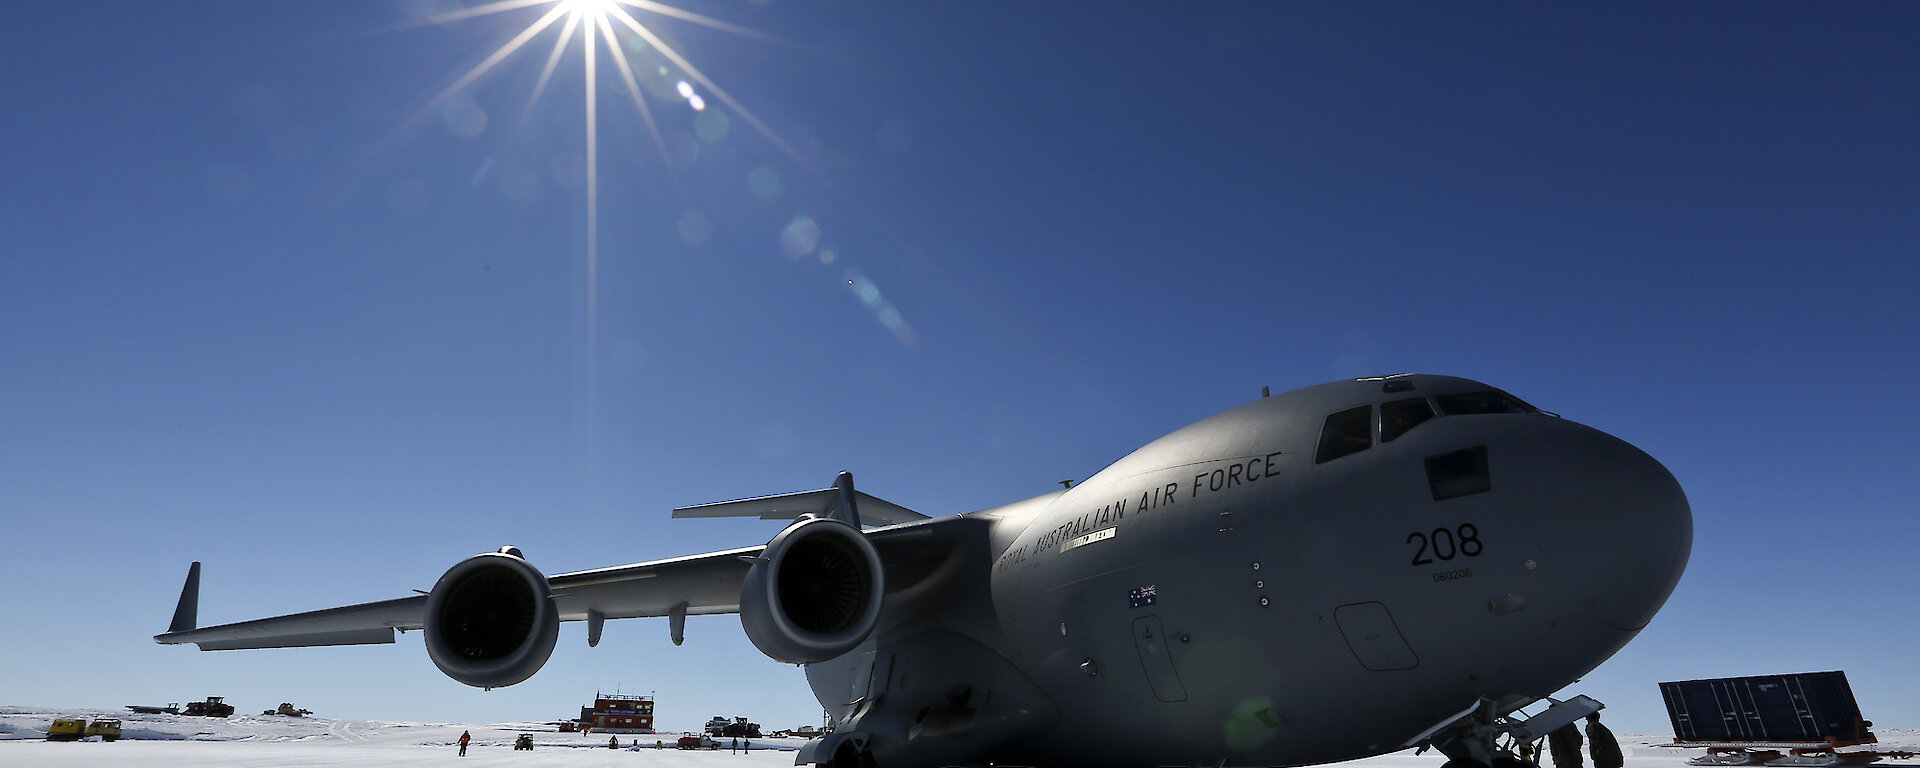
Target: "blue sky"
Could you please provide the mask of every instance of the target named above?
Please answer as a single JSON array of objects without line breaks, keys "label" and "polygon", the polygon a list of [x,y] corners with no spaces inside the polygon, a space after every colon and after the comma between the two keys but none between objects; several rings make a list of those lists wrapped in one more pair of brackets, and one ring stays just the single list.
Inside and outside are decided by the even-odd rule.
[{"label": "blue sky", "polygon": [[[23,4],[0,33],[0,500],[3,702],[96,707],[228,696],[245,710],[291,701],[333,717],[484,721],[565,716],[598,689],[658,693],[663,726],[688,728],[719,712],[782,727],[819,720],[798,670],[759,657],[731,617],[693,619],[680,649],[657,620],[614,623],[597,650],[570,624],[547,670],[519,687],[483,693],[441,677],[411,635],[396,646],[225,654],[156,646],[189,560],[207,563],[200,617],[210,623],[403,595],[465,556],[512,542],[549,574],[762,542],[774,523],[668,520],[677,505],[823,486],[845,468],[872,494],[936,515],[996,506],[1090,474],[1151,438],[1259,395],[1345,377],[1414,371],[1474,377],[1637,444],[1672,468],[1691,497],[1698,529],[1691,567],[1667,608],[1633,645],[1574,689],[1606,701],[1619,731],[1664,731],[1658,680],[1846,668],[1869,718],[1891,727],[1920,726],[1915,655],[1913,417],[1898,388],[1920,377],[1913,339],[1920,225],[1920,6],[1896,3],[1482,4],[696,2],[681,6],[755,34],[638,14],[746,112],[645,45],[628,47],[661,137],[657,145],[601,48],[594,162],[588,163],[581,43],[571,43],[537,103],[527,110],[557,26],[448,99],[434,97],[547,9],[542,6],[440,24],[422,19],[457,3],[403,2]],[[699,112],[674,87],[685,78],[707,106]]]}]

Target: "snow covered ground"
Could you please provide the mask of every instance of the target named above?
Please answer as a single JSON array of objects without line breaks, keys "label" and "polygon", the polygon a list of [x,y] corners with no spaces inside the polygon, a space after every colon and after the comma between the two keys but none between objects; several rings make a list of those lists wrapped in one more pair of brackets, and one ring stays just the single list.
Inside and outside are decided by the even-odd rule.
[{"label": "snow covered ground", "polygon": [[[661,739],[670,745],[679,734],[619,734],[622,750],[608,749],[608,734],[559,733],[548,723],[508,723],[482,724],[395,722],[238,715],[225,719],[159,714],[138,714],[125,710],[59,710],[29,707],[0,707],[0,766],[46,766],[50,768],[145,766],[152,768],[218,768],[246,766],[296,766],[303,767],[440,765],[457,758],[457,741],[462,731],[470,731],[472,740],[462,767],[619,766],[626,768],[765,768],[790,766],[800,739],[753,739],[753,752],[656,750],[652,746]],[[123,722],[120,741],[45,742],[45,732],[55,717],[118,718]],[[512,751],[511,744],[520,733],[532,734],[536,743],[533,752]],[[633,739],[644,739],[645,750],[627,749]]]},{"label": "snow covered ground", "polygon": [[[748,754],[652,748],[657,739],[671,743],[678,735],[621,735],[622,750],[608,750],[606,734],[557,733],[546,723],[471,724],[367,721],[239,715],[226,719],[137,714],[124,710],[67,710],[0,706],[0,765],[63,768],[142,766],[149,768],[297,767],[442,765],[457,759],[457,739],[463,730],[473,734],[468,756],[458,764],[463,767],[619,766],[623,768],[772,768],[790,766],[800,739],[759,739]],[[1662,747],[1671,737],[1656,734],[1621,736],[1628,768],[1684,768],[1686,759],[1702,754],[1701,750]],[[45,731],[55,717],[118,718],[123,722],[121,741],[45,742]],[[1443,760],[1435,753],[1416,756],[1411,750],[1349,763],[1362,768],[1439,768]],[[1882,749],[1920,751],[1920,730],[1878,730]],[[536,747],[532,752],[512,751],[511,744],[520,733],[533,734]],[[626,748],[634,738],[644,739],[645,748]],[[1920,766],[1920,760],[1880,764]]]}]

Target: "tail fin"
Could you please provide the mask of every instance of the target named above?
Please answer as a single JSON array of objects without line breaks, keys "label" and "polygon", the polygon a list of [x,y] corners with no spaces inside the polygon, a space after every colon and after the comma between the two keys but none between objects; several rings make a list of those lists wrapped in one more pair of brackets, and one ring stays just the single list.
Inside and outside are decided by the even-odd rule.
[{"label": "tail fin", "polygon": [[197,609],[201,563],[195,560],[191,565],[177,605],[175,613],[168,631],[173,632],[190,631],[197,628]]}]

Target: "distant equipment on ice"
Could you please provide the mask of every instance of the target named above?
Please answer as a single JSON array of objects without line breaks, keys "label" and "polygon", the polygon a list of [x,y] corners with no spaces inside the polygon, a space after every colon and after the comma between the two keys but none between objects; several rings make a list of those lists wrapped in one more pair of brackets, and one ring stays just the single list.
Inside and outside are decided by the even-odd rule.
[{"label": "distant equipment on ice", "polygon": [[[234,714],[235,710],[233,706],[225,703],[222,696],[209,696],[203,701],[189,702],[183,711],[177,703],[170,703],[163,707],[148,705],[127,705],[127,709],[139,714],[167,714],[226,718]],[[283,708],[290,707],[290,704],[282,704]],[[262,714],[275,714],[274,710]],[[278,714],[289,714],[284,711]]]},{"label": "distant equipment on ice", "polygon": [[1838,751],[1844,748],[1878,743],[1870,729],[1873,723],[1864,719],[1843,671],[1709,679],[1659,683],[1678,746],[1707,747],[1708,755],[1688,761],[1695,766],[1730,766],[1763,765],[1779,768],[1828,768],[1844,765],[1864,765],[1885,758],[1913,758],[1912,752]]},{"label": "distant equipment on ice", "polygon": [[232,705],[224,703],[223,697],[217,696],[209,696],[203,701],[189,702],[184,711],[184,715],[223,718],[231,717],[234,713],[235,709]]},{"label": "distant equipment on ice", "polygon": [[121,721],[117,719],[98,719],[91,722],[83,718],[60,718],[54,720],[48,729],[46,737],[47,741],[75,741],[96,736],[103,741],[111,742],[119,739],[121,735]]},{"label": "distant equipment on ice", "polygon": [[579,722],[590,726],[592,731],[608,733],[626,733],[649,734],[655,733],[654,720],[654,696],[637,696],[597,693],[593,707],[582,707]]},{"label": "distant equipment on ice", "polygon": [[707,735],[715,737],[752,738],[758,738],[762,737],[760,724],[749,722],[747,717],[737,717],[730,720],[723,716],[717,715],[706,723],[704,730]]}]

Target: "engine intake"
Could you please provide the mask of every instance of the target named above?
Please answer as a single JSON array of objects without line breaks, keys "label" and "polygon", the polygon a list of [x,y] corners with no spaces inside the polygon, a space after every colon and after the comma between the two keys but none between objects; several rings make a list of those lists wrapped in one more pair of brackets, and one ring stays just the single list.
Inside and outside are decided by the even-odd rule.
[{"label": "engine intake", "polygon": [[741,592],[740,611],[742,625],[755,646],[770,658],[786,663],[810,663],[832,659],[852,650],[870,634],[878,620],[883,590],[883,569],[876,550],[856,527],[838,520],[816,518],[794,523],[773,538],[748,573]]},{"label": "engine intake", "polygon": [[529,678],[545,664],[557,643],[559,619],[546,576],[524,560],[517,548],[503,547],[500,551],[473,556],[451,567],[436,583],[427,597],[424,624],[425,645],[434,664],[452,679],[474,687],[490,688],[514,685]]}]

